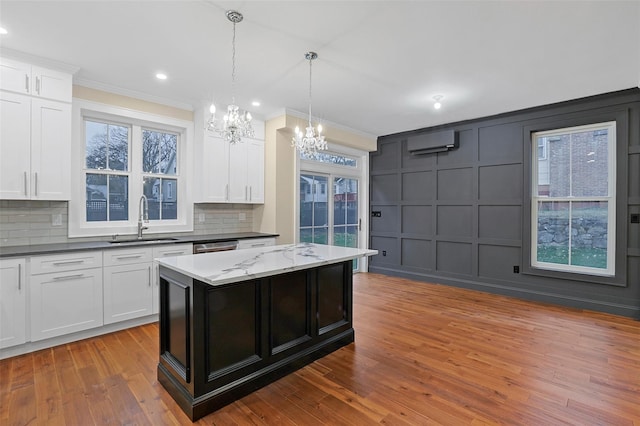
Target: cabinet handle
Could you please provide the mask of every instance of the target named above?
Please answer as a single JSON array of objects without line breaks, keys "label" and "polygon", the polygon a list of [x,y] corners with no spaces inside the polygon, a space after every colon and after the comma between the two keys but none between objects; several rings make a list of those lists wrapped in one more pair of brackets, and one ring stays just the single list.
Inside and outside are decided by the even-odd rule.
[{"label": "cabinet handle", "polygon": [[36,91],[39,96],[40,93],[40,78],[36,76]]},{"label": "cabinet handle", "polygon": [[225,190],[225,200],[228,201],[229,201],[229,185],[227,182]]},{"label": "cabinet handle", "polygon": [[248,200],[248,192],[247,188],[248,188],[245,184],[245,200]]},{"label": "cabinet handle", "polygon": [[22,265],[20,264],[18,264],[18,289],[20,292],[21,288],[21,279],[22,271],[21,273]]},{"label": "cabinet handle", "polygon": [[151,268],[149,265],[148,270],[148,278],[149,286],[150,288],[152,284],[151,273]]},{"label": "cabinet handle", "polygon": [[252,186],[249,186],[249,201],[252,201]]},{"label": "cabinet handle", "polygon": [[137,255],[133,255],[121,256],[117,256],[116,259],[121,260],[126,259],[130,259],[139,258],[143,256],[139,254]]},{"label": "cabinet handle", "polygon": [[84,260],[69,260],[67,261],[63,261],[53,262],[54,267],[55,266],[64,265],[75,264],[84,263]]},{"label": "cabinet handle", "polygon": [[261,247],[265,246],[265,243],[255,243],[257,244],[252,244],[251,247]]},{"label": "cabinet handle", "polygon": [[25,92],[28,93],[29,93],[29,78],[28,74],[25,74]]},{"label": "cabinet handle", "polygon": [[181,251],[166,252],[161,255],[163,256],[167,256],[176,255],[187,254],[184,251],[180,250]]},{"label": "cabinet handle", "polygon": [[58,277],[53,277],[53,280],[58,280],[56,281],[63,280],[67,280],[79,278],[83,277],[84,275],[83,273],[79,273],[81,274],[70,275]]},{"label": "cabinet handle", "polygon": [[24,173],[24,188],[25,196],[28,196],[28,178],[26,170]]},{"label": "cabinet handle", "polygon": [[358,221],[358,231],[361,231],[362,230],[361,227],[362,220],[360,218]]},{"label": "cabinet handle", "polygon": [[35,172],[35,195],[38,196],[38,172]]}]

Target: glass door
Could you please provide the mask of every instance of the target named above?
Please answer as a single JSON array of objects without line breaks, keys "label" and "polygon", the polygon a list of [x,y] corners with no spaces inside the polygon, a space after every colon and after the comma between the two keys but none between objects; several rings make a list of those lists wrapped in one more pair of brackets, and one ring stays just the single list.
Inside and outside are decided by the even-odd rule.
[{"label": "glass door", "polygon": [[330,244],[329,239],[328,194],[328,176],[301,173],[299,186],[300,190],[299,221],[300,242],[309,242],[321,244]]},{"label": "glass door", "polygon": [[[339,246],[357,248],[359,244],[358,187],[358,179],[354,178],[301,172],[300,177],[300,201],[299,210],[300,214],[299,223],[300,241]],[[357,258],[354,262],[354,269],[358,269]]]},{"label": "glass door", "polygon": [[[358,179],[343,177],[333,177],[333,191],[331,199],[333,200],[332,242],[331,243],[337,246],[357,248],[358,246],[359,237],[358,192]],[[354,259],[354,270],[358,270],[358,259]]]},{"label": "glass door", "polygon": [[[299,155],[296,165],[296,174],[298,178],[298,214],[295,226],[298,232],[297,241],[356,248],[367,246],[367,218],[359,215],[367,209],[368,199],[367,195],[368,153],[344,147],[334,146],[334,151],[318,153],[312,156]],[[354,271],[367,271],[367,260],[365,258],[354,261]]]}]

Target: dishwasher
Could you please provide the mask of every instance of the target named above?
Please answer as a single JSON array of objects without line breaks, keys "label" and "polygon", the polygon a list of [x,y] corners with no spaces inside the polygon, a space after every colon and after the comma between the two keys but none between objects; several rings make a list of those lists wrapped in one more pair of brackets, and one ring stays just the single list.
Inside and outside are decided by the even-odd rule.
[{"label": "dishwasher", "polygon": [[215,252],[223,251],[236,250],[238,246],[238,240],[233,240],[231,241],[218,242],[202,243],[198,243],[193,245],[193,254],[197,254]]}]

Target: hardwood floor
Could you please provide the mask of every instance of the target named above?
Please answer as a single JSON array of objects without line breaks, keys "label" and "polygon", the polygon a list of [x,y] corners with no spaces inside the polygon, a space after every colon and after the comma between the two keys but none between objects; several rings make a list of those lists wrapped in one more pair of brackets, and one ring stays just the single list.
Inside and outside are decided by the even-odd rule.
[{"label": "hardwood floor", "polygon": [[[421,283],[375,274],[359,274],[354,277],[354,323],[356,342],[195,422],[199,425],[320,425],[366,425],[370,424],[417,425],[437,424],[448,425],[640,425],[640,322],[627,318],[530,302],[444,286]],[[5,425],[173,425],[192,424],[157,381],[158,324],[152,324],[0,361],[0,424]]]}]

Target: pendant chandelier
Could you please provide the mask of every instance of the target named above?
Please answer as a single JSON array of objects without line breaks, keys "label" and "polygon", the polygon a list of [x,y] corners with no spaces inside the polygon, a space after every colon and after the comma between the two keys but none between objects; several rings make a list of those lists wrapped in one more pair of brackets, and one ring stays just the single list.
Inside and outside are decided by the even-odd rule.
[{"label": "pendant chandelier", "polygon": [[210,109],[211,115],[205,128],[210,131],[217,131],[223,139],[232,144],[240,142],[243,137],[254,137],[254,131],[251,125],[251,114],[247,111],[241,111],[235,103],[235,73],[236,69],[235,64],[236,46],[235,48],[236,30],[236,24],[243,20],[243,15],[235,10],[226,11],[227,19],[233,23],[232,54],[232,72],[231,76],[232,86],[232,102],[228,105],[226,114],[224,115],[222,123],[217,120],[215,116],[216,107],[212,102]]},{"label": "pendant chandelier", "polygon": [[312,86],[312,61],[318,58],[317,53],[309,51],[305,54],[305,58],[309,61],[309,116],[308,127],[306,127],[306,133],[303,133],[297,126],[295,129],[295,133],[291,145],[297,148],[298,151],[305,157],[309,157],[313,158],[317,157],[319,151],[327,149],[327,143],[323,135],[321,135],[322,127],[319,123],[317,129],[317,135],[315,130],[311,123]]}]

